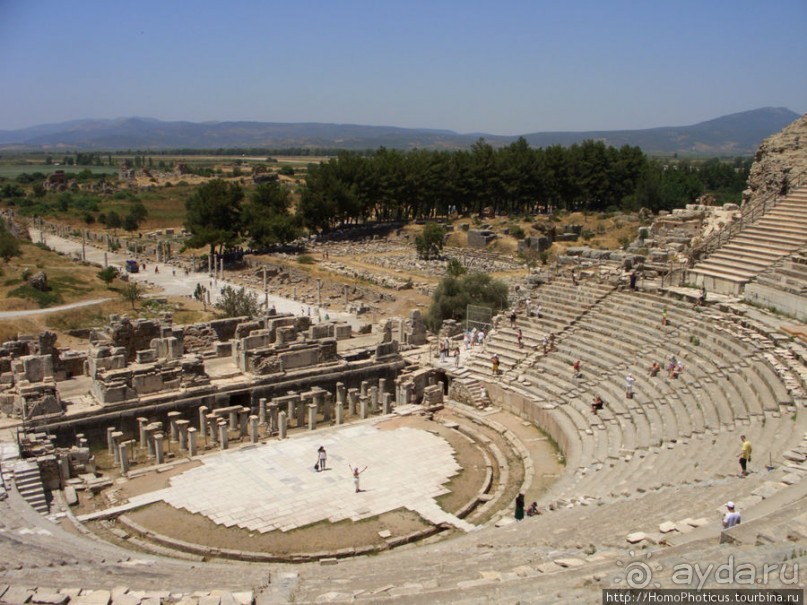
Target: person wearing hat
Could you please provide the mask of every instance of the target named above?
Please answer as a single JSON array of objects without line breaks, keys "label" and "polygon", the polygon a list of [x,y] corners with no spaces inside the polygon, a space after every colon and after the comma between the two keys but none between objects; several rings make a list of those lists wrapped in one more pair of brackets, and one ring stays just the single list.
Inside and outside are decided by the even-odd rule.
[{"label": "person wearing hat", "polygon": [[730,501],[726,503],[727,512],[723,519],[723,528],[726,529],[730,528],[741,523],[741,517],[740,513],[735,510],[735,506],[734,502]]}]

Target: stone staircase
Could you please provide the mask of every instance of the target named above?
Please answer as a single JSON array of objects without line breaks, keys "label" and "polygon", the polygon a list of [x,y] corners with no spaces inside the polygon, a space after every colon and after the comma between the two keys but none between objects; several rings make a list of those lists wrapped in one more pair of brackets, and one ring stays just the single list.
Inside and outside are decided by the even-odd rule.
[{"label": "stone staircase", "polygon": [[689,273],[697,285],[705,285],[708,291],[731,295],[739,295],[747,283],[782,258],[791,254],[807,245],[807,188],[801,187],[777,202],[775,206],[755,222],[742,229],[724,245],[694,267]]},{"label": "stone staircase", "polygon": [[43,486],[38,465],[34,462],[30,462],[25,460],[19,460],[15,462],[13,469],[15,484],[18,492],[31,507],[42,515],[48,514],[49,508]]}]

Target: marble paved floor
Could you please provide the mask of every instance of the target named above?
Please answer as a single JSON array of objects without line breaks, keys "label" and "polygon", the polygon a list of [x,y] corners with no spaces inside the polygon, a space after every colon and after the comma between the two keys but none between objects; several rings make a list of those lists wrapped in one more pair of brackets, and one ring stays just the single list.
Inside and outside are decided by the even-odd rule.
[{"label": "marble paved floor", "polygon": [[[450,444],[440,437],[426,431],[405,427],[381,431],[369,422],[305,434],[293,438],[201,457],[203,465],[173,477],[169,488],[132,498],[129,504],[153,502],[160,499],[174,507],[205,515],[217,524],[240,527],[261,533],[276,530],[286,531],[324,520],[333,522],[369,518],[404,506],[434,523],[449,523],[466,531],[472,530],[473,526],[441,510],[434,499],[447,491],[444,484],[460,470]],[[325,446],[328,455],[326,471],[318,472],[314,469],[319,445]],[[356,494],[350,465],[367,468],[361,476],[361,492]]]}]

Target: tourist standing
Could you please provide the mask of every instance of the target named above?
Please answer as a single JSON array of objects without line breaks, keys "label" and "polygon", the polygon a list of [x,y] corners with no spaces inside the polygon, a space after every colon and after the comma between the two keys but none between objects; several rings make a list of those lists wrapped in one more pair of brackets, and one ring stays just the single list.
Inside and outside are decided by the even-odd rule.
[{"label": "tourist standing", "polygon": [[523,336],[522,329],[518,327],[517,334],[517,340],[519,348],[523,348]]},{"label": "tourist standing", "polygon": [[367,470],[367,466],[360,470],[357,465],[357,467],[353,467],[349,464],[353,477],[355,489],[355,492],[358,493],[361,491],[360,486],[360,474]]},{"label": "tourist standing", "polygon": [[625,377],[626,385],[626,396],[629,400],[633,398],[633,386],[636,379],[630,373]]},{"label": "tourist standing", "polygon": [[743,477],[747,476],[747,466],[751,459],[752,450],[752,446],[750,442],[745,435],[741,435],[740,439],[742,443],[740,456],[739,458],[739,462],[741,469],[741,476]]},{"label": "tourist standing", "polygon": [[317,471],[319,472],[325,470],[326,466],[327,455],[324,446],[320,446],[318,449],[318,462]]},{"label": "tourist standing", "polygon": [[515,519],[519,521],[524,518],[525,498],[523,493],[519,493],[516,498],[515,503]]}]

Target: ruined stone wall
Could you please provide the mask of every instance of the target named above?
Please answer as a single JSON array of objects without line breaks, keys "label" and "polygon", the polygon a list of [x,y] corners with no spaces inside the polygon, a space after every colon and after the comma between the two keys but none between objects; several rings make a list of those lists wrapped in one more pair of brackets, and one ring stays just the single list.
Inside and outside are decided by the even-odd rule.
[{"label": "ruined stone wall", "polygon": [[800,186],[807,186],[807,113],[779,132],[764,140],[756,153],[749,177],[748,187],[743,196],[744,210],[750,209],[755,203],[763,201],[773,195],[783,195]]}]

